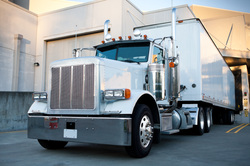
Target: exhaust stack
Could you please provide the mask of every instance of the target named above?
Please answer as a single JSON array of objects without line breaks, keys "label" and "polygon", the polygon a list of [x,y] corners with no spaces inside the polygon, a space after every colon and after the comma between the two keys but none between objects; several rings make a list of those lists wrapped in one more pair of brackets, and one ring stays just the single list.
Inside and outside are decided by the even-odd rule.
[{"label": "exhaust stack", "polygon": [[110,20],[106,20],[104,24],[104,41],[106,42],[111,40],[112,38],[110,34],[108,32],[108,25],[110,22]]},{"label": "exhaust stack", "polygon": [[175,65],[170,67],[170,71],[169,78],[170,76],[169,89],[169,100],[173,102],[177,103],[176,100],[179,96],[180,87],[179,78],[178,68],[179,59],[176,53],[176,8],[173,8],[172,11],[172,52],[170,57],[169,58],[169,62]]}]

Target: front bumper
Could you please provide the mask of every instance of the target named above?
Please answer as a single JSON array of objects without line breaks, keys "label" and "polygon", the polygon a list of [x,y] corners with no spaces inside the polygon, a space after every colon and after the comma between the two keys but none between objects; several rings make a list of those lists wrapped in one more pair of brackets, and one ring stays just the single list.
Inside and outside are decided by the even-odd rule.
[{"label": "front bumper", "polygon": [[51,116],[28,116],[28,138],[48,140],[64,141],[75,142],[79,142],[92,143],[113,145],[126,146],[131,146],[131,134],[132,126],[131,122],[132,122],[131,118],[105,117],[73,117]]}]

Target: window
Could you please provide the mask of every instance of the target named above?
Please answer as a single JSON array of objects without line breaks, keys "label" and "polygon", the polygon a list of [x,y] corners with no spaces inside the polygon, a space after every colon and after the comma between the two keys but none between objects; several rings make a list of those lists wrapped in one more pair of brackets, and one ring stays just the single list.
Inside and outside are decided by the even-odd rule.
[{"label": "window", "polygon": [[153,52],[152,63],[156,63],[163,64],[163,50],[161,48],[154,46]]},{"label": "window", "polygon": [[96,56],[104,58],[110,59],[127,62],[146,62],[148,61],[149,47],[150,43],[148,42],[138,43],[140,42],[134,42],[132,43],[120,43],[110,46],[99,48],[97,48],[97,52]]}]

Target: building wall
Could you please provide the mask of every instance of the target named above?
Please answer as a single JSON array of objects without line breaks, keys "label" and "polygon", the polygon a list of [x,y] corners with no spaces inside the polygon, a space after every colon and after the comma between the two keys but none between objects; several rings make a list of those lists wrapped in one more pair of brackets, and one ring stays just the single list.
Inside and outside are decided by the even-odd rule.
[{"label": "building wall", "polygon": [[75,2],[63,0],[29,0],[29,10],[37,14],[40,14],[56,10],[72,6],[77,5],[82,3],[80,2]]},{"label": "building wall", "polygon": [[17,130],[22,130],[27,129],[27,112],[29,108],[33,102],[32,97],[32,92],[0,92],[0,132],[4,131]]},{"label": "building wall", "polygon": [[[1,78],[0,83],[0,91],[12,91],[13,75],[13,70],[18,70],[18,85],[17,91],[34,91],[34,66],[36,51],[37,29],[37,15],[26,10],[10,2],[4,0],[0,0],[0,27],[1,31],[0,40],[0,74]],[[19,35],[24,37],[20,40],[19,47],[20,51],[17,50],[15,35]],[[18,55],[19,59],[19,67],[13,64],[15,55]],[[19,52],[19,54],[15,53]]]},{"label": "building wall", "polygon": [[[35,91],[41,91],[45,89],[46,72],[47,42],[67,38],[73,37],[77,34],[79,36],[93,34],[103,32],[104,23],[108,18],[110,21],[110,32],[113,37],[119,37],[122,33],[122,5],[123,1],[111,0],[96,0],[96,1],[83,4],[73,7],[71,7],[40,15],[38,19],[37,42],[37,46],[36,55],[37,53],[36,61],[40,63],[40,67],[36,68],[35,73]],[[93,45],[100,44],[103,39],[99,40],[92,43]],[[55,56],[62,59],[64,57],[60,57],[60,54],[55,54]],[[116,6],[112,9],[111,11],[111,6]]]},{"label": "building wall", "polygon": [[[243,66],[239,66],[231,67],[232,72],[233,71],[237,70],[241,70],[241,74],[242,90],[242,100],[243,110],[240,111],[240,115],[239,113],[236,117],[236,121],[240,123],[248,123],[250,122],[250,118],[249,101],[250,98],[249,93],[249,84],[248,73],[247,66],[245,65],[241,65]],[[246,95],[244,94],[245,92],[246,94]]]}]

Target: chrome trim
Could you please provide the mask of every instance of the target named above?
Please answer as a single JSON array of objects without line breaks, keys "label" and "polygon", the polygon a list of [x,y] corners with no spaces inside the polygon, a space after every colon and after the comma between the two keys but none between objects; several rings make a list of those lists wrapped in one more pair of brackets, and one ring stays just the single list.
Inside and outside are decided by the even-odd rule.
[{"label": "chrome trim", "polygon": [[[126,146],[130,146],[131,144],[132,118],[114,117],[79,117],[45,116],[34,116],[28,115],[28,138],[50,140],[64,141],[75,142],[79,142],[92,143],[113,145]],[[65,129],[77,130],[77,138],[67,138],[63,137]],[[75,128],[67,128],[67,123],[73,123]]]}]

